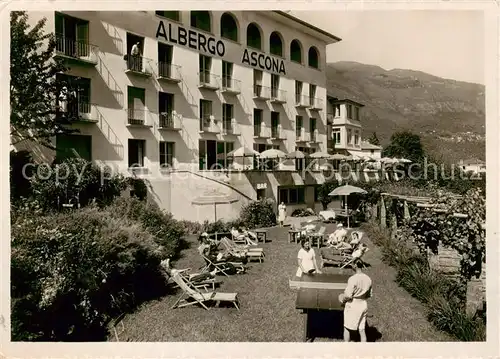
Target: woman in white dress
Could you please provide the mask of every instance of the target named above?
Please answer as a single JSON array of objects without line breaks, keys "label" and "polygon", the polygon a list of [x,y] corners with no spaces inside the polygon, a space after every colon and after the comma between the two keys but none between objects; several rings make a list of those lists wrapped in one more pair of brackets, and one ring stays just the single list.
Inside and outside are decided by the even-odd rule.
[{"label": "woman in white dress", "polygon": [[283,201],[281,203],[278,207],[278,220],[280,227],[282,227],[286,218],[286,206]]},{"label": "woman in white dress", "polygon": [[297,277],[301,277],[303,273],[307,274],[311,274],[315,272],[320,274],[322,273],[319,269],[317,263],[314,249],[310,248],[310,244],[308,240],[302,240],[301,243],[302,247],[299,251],[297,256],[298,262],[298,268],[296,274]]}]

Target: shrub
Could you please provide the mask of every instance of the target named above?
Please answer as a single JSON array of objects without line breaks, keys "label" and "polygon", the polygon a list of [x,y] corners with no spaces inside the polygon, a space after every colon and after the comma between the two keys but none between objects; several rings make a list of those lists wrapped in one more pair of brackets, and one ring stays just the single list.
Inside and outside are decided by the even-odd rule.
[{"label": "shrub", "polygon": [[310,208],[299,208],[301,209],[296,209],[292,212],[291,216],[294,217],[304,217],[311,216],[315,215],[314,211]]},{"label": "shrub", "polygon": [[268,199],[264,199],[260,200],[251,202],[243,207],[240,213],[240,219],[243,225],[248,228],[255,228],[270,227],[276,225],[276,215],[274,209],[274,202]]},{"label": "shrub", "polygon": [[178,255],[179,249],[184,246],[183,239],[186,233],[182,224],[175,220],[171,214],[161,210],[155,203],[147,203],[135,197],[120,197],[107,208],[113,217],[119,218],[124,217],[141,223],[143,228],[153,236],[156,243],[164,247],[166,255],[174,257]]},{"label": "shrub", "polygon": [[185,220],[180,220],[179,223],[182,227],[186,235],[192,235],[197,234],[202,232],[203,224],[196,222]]},{"label": "shrub", "polygon": [[81,341],[102,340],[106,338],[106,325],[109,320],[143,301],[156,297],[165,291],[165,281],[159,269],[159,262],[165,255],[164,249],[156,243],[155,238],[138,223],[109,211],[89,208],[68,213],[48,216],[36,216],[29,219],[25,216],[18,216],[12,227],[11,287],[12,309],[12,339],[38,341]]}]

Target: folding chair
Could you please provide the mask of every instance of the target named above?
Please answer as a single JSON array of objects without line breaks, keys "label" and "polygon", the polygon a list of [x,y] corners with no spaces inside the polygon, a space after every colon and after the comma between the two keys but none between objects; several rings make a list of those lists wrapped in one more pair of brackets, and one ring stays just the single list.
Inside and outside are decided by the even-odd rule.
[{"label": "folding chair", "polygon": [[203,267],[202,272],[206,271],[210,271],[210,267],[214,267],[216,271],[216,273],[223,273],[226,277],[230,275],[225,271],[229,271],[231,265],[235,269],[237,274],[244,273],[246,269],[241,263],[231,262],[215,262],[211,261],[208,257],[202,254],[200,254],[205,261],[206,263],[205,267]]}]

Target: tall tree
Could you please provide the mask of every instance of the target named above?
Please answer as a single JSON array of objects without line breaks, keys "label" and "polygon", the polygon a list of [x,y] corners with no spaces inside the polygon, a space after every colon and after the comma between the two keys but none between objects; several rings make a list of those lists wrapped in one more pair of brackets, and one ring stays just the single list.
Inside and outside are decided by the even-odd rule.
[{"label": "tall tree", "polygon": [[389,145],[383,150],[383,156],[392,157],[404,158],[412,160],[414,162],[420,162],[424,156],[424,150],[419,136],[408,131],[403,131],[395,133],[391,136],[391,141]]},{"label": "tall tree", "polygon": [[380,142],[376,134],[376,132],[373,132],[370,138],[369,137],[367,141],[370,143],[370,144],[379,146],[380,144]]},{"label": "tall tree", "polygon": [[46,19],[42,19],[32,27],[28,23],[28,16],[26,12],[13,11],[10,20],[11,25],[10,64],[10,98],[11,112],[10,116],[11,132],[11,143],[14,145],[22,141],[31,140],[52,149],[51,140],[55,134],[77,132],[78,131],[67,126],[73,119],[60,115],[60,103],[66,96],[65,92],[68,87],[64,84],[64,80],[56,79],[56,74],[61,73],[67,70],[62,61],[53,57],[56,47],[55,37],[51,34],[46,34],[44,30]]}]

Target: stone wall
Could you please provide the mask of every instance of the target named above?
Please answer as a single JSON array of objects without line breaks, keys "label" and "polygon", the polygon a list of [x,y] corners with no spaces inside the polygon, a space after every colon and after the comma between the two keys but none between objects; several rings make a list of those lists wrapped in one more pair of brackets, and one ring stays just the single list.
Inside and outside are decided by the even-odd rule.
[{"label": "stone wall", "polygon": [[467,312],[472,314],[478,310],[486,309],[484,307],[486,300],[486,266],[483,262],[482,268],[482,272],[479,278],[474,278],[470,280],[467,284]]},{"label": "stone wall", "polygon": [[429,265],[431,269],[439,272],[449,276],[458,276],[460,272],[460,256],[456,250],[448,247],[446,247],[440,244],[438,248],[438,253],[434,254],[430,252],[428,254],[428,259]]}]

